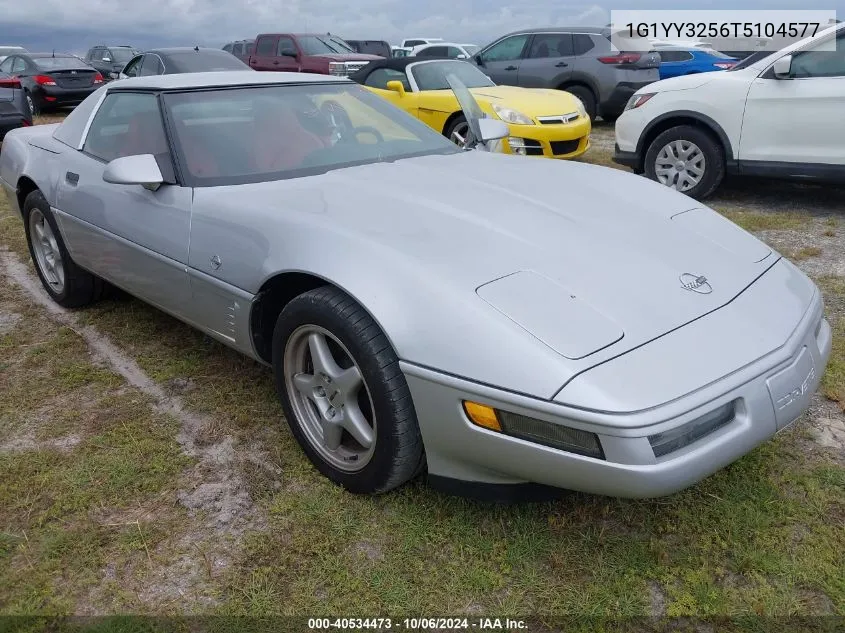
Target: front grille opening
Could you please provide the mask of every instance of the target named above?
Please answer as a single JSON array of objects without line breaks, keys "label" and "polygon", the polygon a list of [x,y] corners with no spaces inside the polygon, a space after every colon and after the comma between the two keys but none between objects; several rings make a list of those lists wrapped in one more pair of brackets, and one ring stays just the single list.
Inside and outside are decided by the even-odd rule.
[{"label": "front grille opening", "polygon": [[648,439],[656,457],[661,457],[686,447],[732,422],[735,418],[736,412],[736,400],[714,410],[686,424],[671,430],[649,436]]},{"label": "front grille opening", "polygon": [[574,152],[578,149],[581,139],[574,139],[576,140],[558,141],[554,141],[550,142],[551,150],[553,155],[565,155]]},{"label": "front grille opening", "polygon": [[505,411],[496,410],[504,434],[531,442],[557,449],[598,459],[605,459],[599,439],[596,434]]}]

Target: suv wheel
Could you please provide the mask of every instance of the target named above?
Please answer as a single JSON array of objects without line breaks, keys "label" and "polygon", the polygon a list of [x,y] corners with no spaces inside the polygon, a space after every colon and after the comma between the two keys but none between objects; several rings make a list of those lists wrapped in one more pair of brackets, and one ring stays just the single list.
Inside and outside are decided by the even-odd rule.
[{"label": "suv wheel", "polygon": [[697,199],[703,199],[712,194],[724,178],[725,172],[725,162],[722,148],[717,140],[708,132],[689,125],[681,125],[662,132],[650,144],[645,156],[645,176]]}]

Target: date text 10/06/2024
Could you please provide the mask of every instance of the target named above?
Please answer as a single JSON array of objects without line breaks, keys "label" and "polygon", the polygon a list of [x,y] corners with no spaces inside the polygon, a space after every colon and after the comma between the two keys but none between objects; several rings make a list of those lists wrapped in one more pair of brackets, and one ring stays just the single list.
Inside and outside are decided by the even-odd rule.
[{"label": "date text 10/06/2024", "polygon": [[403,630],[414,631],[473,630],[482,632],[491,631],[528,631],[528,625],[524,620],[505,618],[423,618],[398,619],[384,618],[309,618],[308,623],[308,628],[315,631],[350,630]]}]

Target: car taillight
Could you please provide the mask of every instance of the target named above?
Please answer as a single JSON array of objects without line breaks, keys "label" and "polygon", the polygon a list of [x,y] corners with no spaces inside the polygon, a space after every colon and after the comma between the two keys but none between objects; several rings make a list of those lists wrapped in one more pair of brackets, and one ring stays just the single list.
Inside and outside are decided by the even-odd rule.
[{"label": "car taillight", "polygon": [[0,88],[20,89],[21,87],[20,81],[17,77],[13,76],[12,77],[0,79]]},{"label": "car taillight", "polygon": [[599,57],[598,61],[605,64],[632,64],[638,62],[642,56],[640,53],[621,53],[616,55]]},{"label": "car taillight", "polygon": [[39,85],[46,86],[55,86],[56,84],[53,78],[45,75],[38,75],[33,78],[35,82]]},{"label": "car taillight", "polygon": [[722,62],[714,63],[714,65],[718,68],[726,70],[731,68],[736,65],[735,63],[731,62],[732,63]]},{"label": "car taillight", "polygon": [[93,83],[96,84],[103,83],[104,79],[101,73],[97,72],[94,78],[94,79]]},{"label": "car taillight", "polygon": [[25,127],[31,126],[32,124],[29,120],[25,119],[23,119],[22,122],[22,126]]}]

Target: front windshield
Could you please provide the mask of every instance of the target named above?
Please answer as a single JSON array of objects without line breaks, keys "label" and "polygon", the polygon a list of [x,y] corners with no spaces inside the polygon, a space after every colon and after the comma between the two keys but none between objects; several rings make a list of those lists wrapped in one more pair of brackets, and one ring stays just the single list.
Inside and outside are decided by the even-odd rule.
[{"label": "front windshield", "polygon": [[739,71],[746,68],[765,58],[777,54],[770,51],[757,51],[746,57],[725,72]]},{"label": "front windshield", "polygon": [[333,84],[281,85],[164,94],[165,106],[173,122],[177,152],[185,173],[193,186],[212,186],[261,182],[313,175],[344,167],[435,154],[447,154],[459,151],[450,141],[421,122],[356,84]]},{"label": "front windshield", "polygon": [[301,36],[297,39],[305,55],[347,54],[356,52],[340,39],[330,36]]},{"label": "front windshield", "polygon": [[456,61],[438,61],[419,63],[411,66],[411,71],[419,90],[451,90],[446,75],[455,75],[463,85],[469,88],[490,87],[496,85],[491,79],[473,65],[467,62],[455,60]]},{"label": "front windshield", "polygon": [[128,62],[137,54],[134,50],[125,48],[119,48],[117,49],[111,49],[112,57],[112,61],[119,62]]}]

